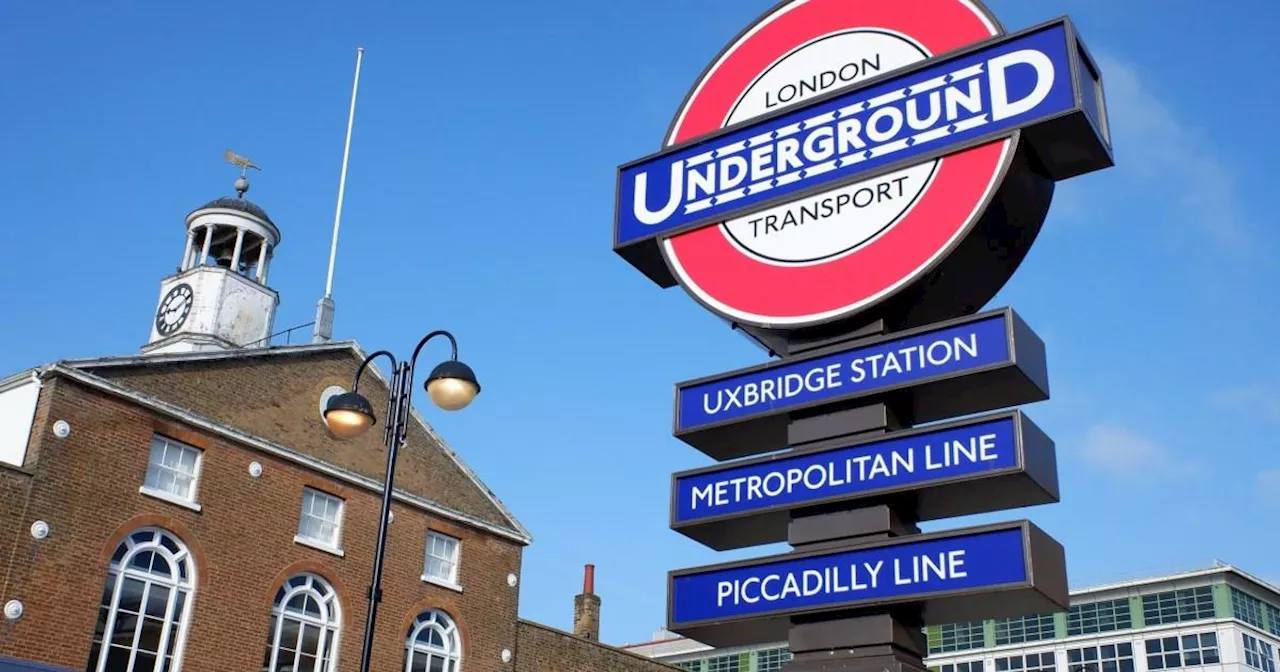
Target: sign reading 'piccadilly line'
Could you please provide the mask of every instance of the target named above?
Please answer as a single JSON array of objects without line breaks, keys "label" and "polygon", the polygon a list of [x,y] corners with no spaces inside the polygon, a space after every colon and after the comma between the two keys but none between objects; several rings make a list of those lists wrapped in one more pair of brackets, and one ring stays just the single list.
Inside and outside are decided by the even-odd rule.
[{"label": "sign reading 'piccadilly line'", "polygon": [[[973,0],[870,1],[796,0],[780,4],[732,42],[697,81],[673,120],[662,152],[619,167],[614,228],[615,251],[663,287],[680,284],[701,304],[724,318],[749,327],[787,331],[847,320],[918,288],[944,269],[966,270],[989,260],[995,275],[1010,275],[1039,231],[1054,182],[1113,164],[1100,76],[1069,20],[1062,19],[1006,36],[993,16]],[[1004,282],[972,282],[963,272],[940,276],[961,298],[954,305],[983,305]],[[970,240],[1000,238],[1001,245],[963,245]],[[934,311],[940,319],[962,315],[953,308]],[[926,300],[948,301],[936,292]]]},{"label": "sign reading 'piccadilly line'", "polygon": [[[884,605],[896,602],[920,602],[1003,589],[1010,604],[1029,598],[1048,610],[1065,601],[1065,595],[1034,595],[1041,590],[1065,592],[1065,585],[1056,586],[1051,578],[1064,571],[1061,547],[1028,522],[1015,522],[888,541],[864,548],[782,555],[669,573],[669,624],[692,633],[700,623],[723,624],[747,618],[849,608],[864,604]],[[979,618],[989,616],[982,609],[1000,611],[989,603],[977,603],[962,615]]]}]

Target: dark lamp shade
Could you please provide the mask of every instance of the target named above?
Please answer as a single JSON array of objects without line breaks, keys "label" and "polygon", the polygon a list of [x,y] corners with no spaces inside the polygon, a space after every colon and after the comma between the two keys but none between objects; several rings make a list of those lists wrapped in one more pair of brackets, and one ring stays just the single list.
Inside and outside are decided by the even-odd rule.
[{"label": "dark lamp shade", "polygon": [[333,396],[328,402],[324,415],[325,420],[330,432],[338,438],[349,439],[360,436],[376,423],[376,419],[369,401],[358,393],[350,392]]},{"label": "dark lamp shade", "polygon": [[463,409],[471,403],[480,392],[480,386],[471,368],[462,362],[455,360],[449,360],[440,364],[433,369],[424,385],[426,391],[434,404],[446,411],[455,411]]}]

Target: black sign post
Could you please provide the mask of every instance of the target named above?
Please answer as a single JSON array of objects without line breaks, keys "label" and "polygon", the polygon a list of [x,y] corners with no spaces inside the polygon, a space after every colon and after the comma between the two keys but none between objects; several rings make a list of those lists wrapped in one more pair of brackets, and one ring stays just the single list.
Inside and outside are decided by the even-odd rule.
[{"label": "black sign post", "polygon": [[[793,617],[787,640],[794,660],[786,668],[787,672],[925,672],[924,658],[927,654],[922,607],[915,602],[878,609]],[[870,543],[920,534],[918,498],[911,492],[864,507],[827,509],[818,507],[793,511],[786,540],[796,552],[837,546],[856,548]],[[890,404],[882,402],[843,411],[791,421],[788,428],[789,442],[796,449],[843,437],[882,433],[902,429]],[[1053,588],[1065,593],[1065,566],[1060,566],[1061,582]],[[1066,607],[1066,594],[1055,594],[1059,606]],[[1056,492],[1056,477],[1051,487]]]},{"label": "black sign post", "polygon": [[[906,386],[869,403],[792,415],[786,419],[786,451],[674,475],[672,527],[721,551],[777,541],[781,529],[796,556],[835,551],[847,552],[920,537],[919,521],[1054,502],[1059,498],[1052,442],[1018,411],[912,430],[906,422],[920,404],[914,389]],[[802,610],[780,618],[727,618],[716,622],[682,623],[674,617],[678,590],[672,590],[668,627],[714,646],[735,646],[787,637],[793,657],[787,672],[863,671],[870,672],[924,670],[925,643],[923,625],[1064,609],[1067,605],[1065,557],[1061,546],[1037,530],[1025,558],[1030,579],[1023,585],[953,591],[948,596],[849,605],[820,610]],[[742,489],[745,474],[770,473],[769,466],[795,472],[786,462],[800,458],[802,467],[826,466],[826,478],[841,465],[821,460],[834,449],[848,447],[844,472],[852,473],[847,461],[858,461],[877,444],[892,440],[921,451],[907,454],[916,468],[935,467],[937,485],[900,484],[858,491],[847,482],[835,486],[848,494],[808,506],[758,507],[700,525],[678,523],[681,497],[689,498],[691,489],[678,484],[690,474],[723,472]],[[971,436],[962,429],[975,425],[997,426],[1002,420],[1015,428],[1010,467],[956,477],[947,475],[947,428],[960,428],[955,437]],[[977,404],[985,386],[981,373],[948,381],[953,394],[970,397],[969,404]],[[865,334],[846,343],[827,343],[822,351],[852,352],[871,344],[902,338],[894,335]],[[1034,357],[1037,379],[1043,372],[1042,352],[1027,345],[1040,342],[1018,321],[1023,348]],[[1012,386],[1006,378],[998,390],[1020,389],[1028,402],[1047,396],[1047,385]],[[813,357],[813,352],[802,351],[773,365],[778,367]],[[671,585],[686,571],[705,571],[701,569],[671,572]],[[1021,369],[987,368],[984,373]],[[896,461],[907,463],[900,448]],[[718,443],[704,437],[708,447]],[[912,444],[912,436],[926,441]]]}]

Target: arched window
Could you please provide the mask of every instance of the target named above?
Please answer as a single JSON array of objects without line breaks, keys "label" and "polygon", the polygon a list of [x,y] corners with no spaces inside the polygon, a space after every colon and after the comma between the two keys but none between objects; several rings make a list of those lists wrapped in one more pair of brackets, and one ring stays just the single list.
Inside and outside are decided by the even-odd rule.
[{"label": "arched window", "polygon": [[462,653],[458,631],[454,622],[444,612],[429,610],[420,614],[409,628],[407,640],[406,672],[459,672]]},{"label": "arched window", "polygon": [[339,601],[335,592],[328,582],[316,575],[303,573],[290,578],[275,595],[266,653],[263,664],[262,672],[293,672],[300,669],[309,672],[331,672],[337,667],[334,663],[338,642],[341,613]]},{"label": "arched window", "polygon": [[87,670],[91,672],[177,672],[181,667],[182,646],[185,638],[195,579],[195,568],[186,545],[161,529],[144,528],[129,535],[116,549],[110,562]]}]

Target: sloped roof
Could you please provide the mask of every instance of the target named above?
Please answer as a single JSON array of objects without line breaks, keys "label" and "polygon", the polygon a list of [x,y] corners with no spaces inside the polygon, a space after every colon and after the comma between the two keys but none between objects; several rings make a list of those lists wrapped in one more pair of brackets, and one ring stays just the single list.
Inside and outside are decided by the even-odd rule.
[{"label": "sloped roof", "polygon": [[[323,424],[319,406],[321,393],[329,386],[351,387],[351,378],[366,355],[355,342],[346,341],[320,345],[287,346],[206,353],[174,353],[62,361],[49,372],[75,372],[82,382],[100,381],[106,390],[135,395],[141,400],[154,400],[163,409],[184,412],[365,479],[381,484],[385,471],[386,455],[379,430],[353,440],[342,441],[332,438]],[[404,447],[399,452],[396,469],[396,490],[430,506],[433,511],[461,523],[484,528],[525,544],[532,537],[495,495],[415,410]],[[388,392],[387,382],[377,367],[369,366],[361,381],[360,390],[380,411]]]},{"label": "sloped roof", "polygon": [[231,209],[247,213],[274,225],[274,224],[264,209],[260,206],[241,197],[224,196],[211,201],[192,212],[197,212],[201,210],[221,208]]}]

